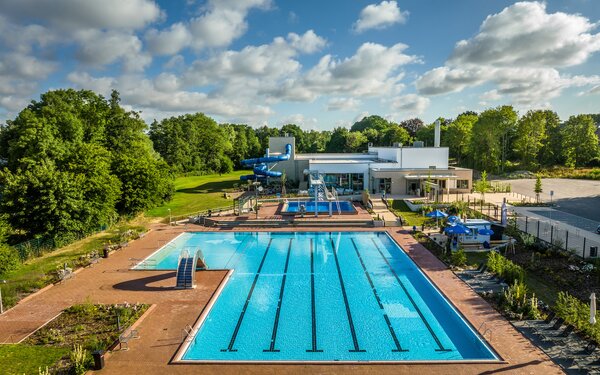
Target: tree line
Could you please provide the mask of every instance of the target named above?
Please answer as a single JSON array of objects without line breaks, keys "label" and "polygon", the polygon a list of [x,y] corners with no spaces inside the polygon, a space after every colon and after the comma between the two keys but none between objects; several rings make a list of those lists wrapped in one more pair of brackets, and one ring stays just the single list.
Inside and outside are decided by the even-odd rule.
[{"label": "tree line", "polygon": [[[289,135],[296,137],[296,152],[301,153],[340,152],[364,152],[370,143],[375,146],[410,145],[415,141],[423,141],[426,146],[433,146],[434,124],[425,124],[418,118],[396,123],[375,115],[365,117],[348,128],[337,127],[330,131],[306,130],[295,124],[286,124],[279,128],[264,126],[254,128],[244,124],[221,124],[201,113],[181,115],[146,124],[137,112],[125,110],[121,105],[118,92],[114,91],[109,99],[89,91],[50,90],[21,111],[15,118],[0,127],[0,226],[11,230],[0,230],[0,239],[10,233],[19,233],[25,238],[45,236],[67,240],[88,233],[123,216],[131,216],[164,202],[173,194],[174,176],[190,174],[226,173],[242,167],[241,160],[262,155],[267,147],[269,137]],[[517,168],[532,169],[560,164],[573,167],[597,164],[600,156],[596,131],[600,115],[576,115],[561,123],[557,113],[547,110],[529,111],[520,117],[511,106],[501,106],[478,113],[465,111],[454,119],[441,119],[441,145],[449,148],[450,155],[459,165],[494,172]]]}]

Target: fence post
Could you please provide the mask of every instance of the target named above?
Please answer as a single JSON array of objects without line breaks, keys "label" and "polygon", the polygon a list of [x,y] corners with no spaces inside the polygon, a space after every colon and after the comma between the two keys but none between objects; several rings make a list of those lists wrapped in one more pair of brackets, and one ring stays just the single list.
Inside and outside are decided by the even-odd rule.
[{"label": "fence post", "polygon": [[550,235],[551,233],[550,239],[550,243],[553,244],[553,227],[551,224],[551,231]]},{"label": "fence post", "polygon": [[565,247],[566,248],[564,249],[568,251],[568,245],[569,233],[567,229],[566,234]]},{"label": "fence post", "polygon": [[583,259],[585,259],[585,255],[586,243],[586,239],[588,238],[584,237],[583,240],[583,250],[582,255]]},{"label": "fence post", "polygon": [[528,218],[529,217],[525,216],[525,233],[528,233]]},{"label": "fence post", "polygon": [[537,236],[539,240],[540,237],[540,222],[538,219],[537,224]]}]

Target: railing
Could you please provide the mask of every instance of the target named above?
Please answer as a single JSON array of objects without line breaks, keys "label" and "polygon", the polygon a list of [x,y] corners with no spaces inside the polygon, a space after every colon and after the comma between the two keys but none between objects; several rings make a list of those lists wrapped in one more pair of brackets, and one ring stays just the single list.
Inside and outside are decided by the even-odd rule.
[{"label": "railing", "polygon": [[192,213],[182,215],[166,217],[162,222],[169,223],[176,223],[183,220],[187,220],[191,217],[196,217],[207,216],[209,217],[215,214],[219,215],[224,212],[230,211],[234,211],[234,206],[224,206],[221,207],[199,211]]}]

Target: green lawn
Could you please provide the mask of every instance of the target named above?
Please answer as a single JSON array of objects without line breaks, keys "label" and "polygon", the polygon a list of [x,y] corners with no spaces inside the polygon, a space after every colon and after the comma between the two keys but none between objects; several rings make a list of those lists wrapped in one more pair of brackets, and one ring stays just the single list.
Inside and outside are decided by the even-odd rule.
[{"label": "green lawn", "polygon": [[0,345],[0,366],[2,374],[13,375],[20,375],[25,374],[30,375],[38,375],[40,367],[44,371],[46,367],[51,368],[57,361],[70,352],[70,349],[50,346],[41,346],[18,344],[13,345]]},{"label": "green lawn", "polygon": [[175,179],[175,193],[172,200],[164,205],[147,211],[146,215],[150,217],[168,217],[170,208],[172,216],[178,216],[195,213],[204,210],[232,206],[233,202],[231,198],[227,199],[223,196],[225,192],[232,192],[234,189],[234,184],[243,185],[246,183],[240,180],[240,176],[252,173],[249,171],[236,171],[229,174],[181,177]]},{"label": "green lawn", "polygon": [[403,200],[390,200],[391,204],[391,209],[397,216],[400,215],[403,219],[405,221],[404,226],[411,226],[415,225],[419,227],[424,223],[432,221],[431,219],[422,215],[421,213],[417,212],[412,212]]}]

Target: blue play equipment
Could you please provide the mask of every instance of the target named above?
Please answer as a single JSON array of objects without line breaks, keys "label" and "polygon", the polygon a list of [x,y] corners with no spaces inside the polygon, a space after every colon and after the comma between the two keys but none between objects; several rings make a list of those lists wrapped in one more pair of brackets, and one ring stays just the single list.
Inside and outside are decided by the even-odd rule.
[{"label": "blue play equipment", "polygon": [[247,166],[253,166],[253,170],[254,174],[250,175],[244,175],[240,176],[240,180],[246,181],[249,180],[259,180],[264,179],[268,177],[281,177],[282,172],[274,171],[270,171],[268,168],[267,163],[277,163],[277,162],[289,160],[291,153],[292,144],[287,144],[285,148],[285,154],[270,156],[268,148],[267,151],[266,156],[257,158],[247,159],[241,161],[242,165]]}]

